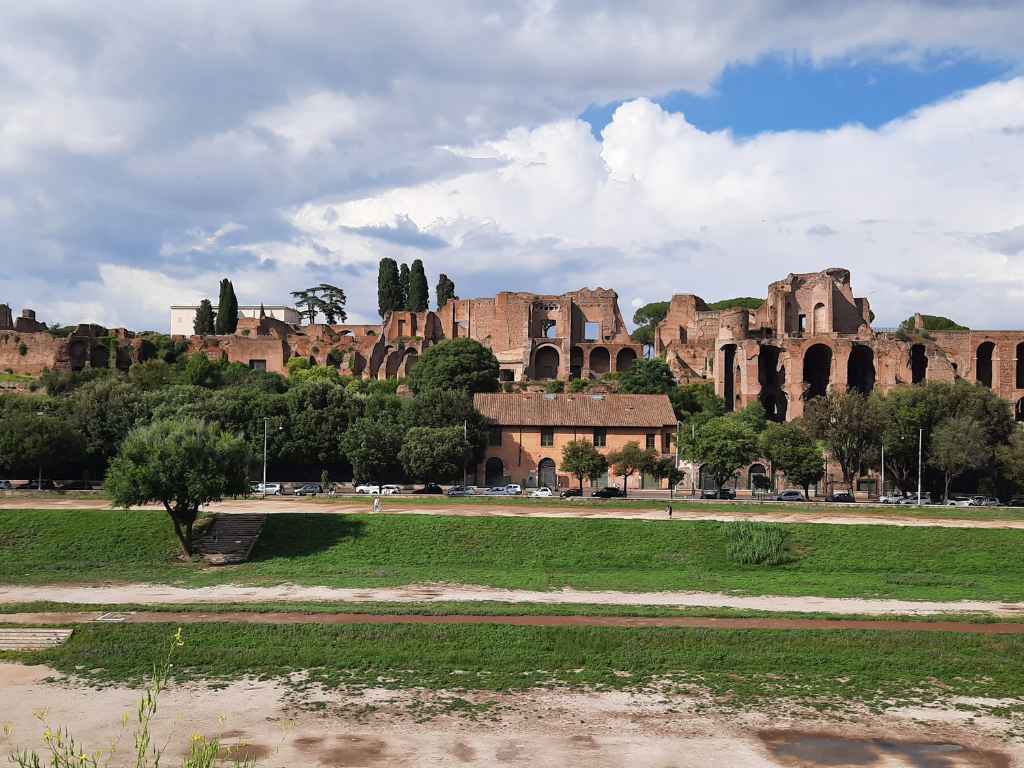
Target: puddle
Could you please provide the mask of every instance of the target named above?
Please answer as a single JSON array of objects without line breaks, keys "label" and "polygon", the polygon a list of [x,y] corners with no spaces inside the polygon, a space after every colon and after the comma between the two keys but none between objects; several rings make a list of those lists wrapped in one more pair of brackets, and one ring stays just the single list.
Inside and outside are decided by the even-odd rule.
[{"label": "puddle", "polygon": [[833,734],[816,732],[767,730],[759,732],[759,738],[779,765],[797,768],[857,768],[861,766],[871,767],[932,768],[1010,768],[1010,758],[1005,753],[978,749],[951,742],[934,742],[849,738]]}]

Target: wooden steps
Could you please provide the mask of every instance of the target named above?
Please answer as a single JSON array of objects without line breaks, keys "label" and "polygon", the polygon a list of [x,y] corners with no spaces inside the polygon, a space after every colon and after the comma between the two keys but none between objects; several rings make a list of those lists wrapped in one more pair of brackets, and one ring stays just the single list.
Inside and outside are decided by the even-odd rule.
[{"label": "wooden steps", "polygon": [[32,651],[49,649],[63,644],[72,635],[73,629],[11,628],[0,628],[0,651]]},{"label": "wooden steps", "polygon": [[242,563],[248,559],[259,537],[267,517],[265,514],[218,514],[201,538],[197,540],[195,548],[208,564],[223,565]]}]

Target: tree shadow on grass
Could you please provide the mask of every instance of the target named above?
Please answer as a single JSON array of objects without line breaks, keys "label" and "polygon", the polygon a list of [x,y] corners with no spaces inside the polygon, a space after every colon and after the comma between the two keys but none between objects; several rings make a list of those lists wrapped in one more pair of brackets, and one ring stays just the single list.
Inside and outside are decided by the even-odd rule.
[{"label": "tree shadow on grass", "polygon": [[267,519],[259,539],[250,558],[250,562],[268,561],[273,559],[310,556],[327,550],[343,541],[359,538],[365,535],[365,522],[347,516],[312,514],[271,514]]}]

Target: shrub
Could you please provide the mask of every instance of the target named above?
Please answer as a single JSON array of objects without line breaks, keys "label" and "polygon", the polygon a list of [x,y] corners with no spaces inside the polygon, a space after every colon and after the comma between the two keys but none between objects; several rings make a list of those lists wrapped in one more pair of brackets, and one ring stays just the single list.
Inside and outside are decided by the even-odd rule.
[{"label": "shrub", "polygon": [[18,351],[20,356],[26,356],[28,352],[28,346],[23,342],[21,342],[18,347]]},{"label": "shrub", "polygon": [[772,566],[784,564],[792,559],[788,547],[789,531],[783,526],[778,524],[744,521],[724,523],[727,540],[727,557],[733,562],[745,565],[757,565]]},{"label": "shrub", "polygon": [[568,384],[567,391],[571,393],[578,393],[586,391],[590,386],[590,381],[585,379],[573,379]]},{"label": "shrub", "polygon": [[563,392],[564,388],[564,382],[560,380],[551,380],[546,386],[545,391],[549,394],[555,394]]}]

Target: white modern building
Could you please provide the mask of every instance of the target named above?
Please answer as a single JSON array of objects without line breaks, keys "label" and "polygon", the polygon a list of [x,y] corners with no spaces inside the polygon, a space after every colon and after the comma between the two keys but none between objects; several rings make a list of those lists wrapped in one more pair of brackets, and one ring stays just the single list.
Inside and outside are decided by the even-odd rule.
[{"label": "white modern building", "polygon": [[[239,317],[247,317],[258,318],[262,309],[267,317],[277,319],[287,323],[297,325],[301,323],[301,316],[295,308],[282,305],[247,305],[239,306],[238,313]],[[170,335],[178,335],[191,336],[194,332],[194,322],[197,305],[175,305],[170,307]]]}]

